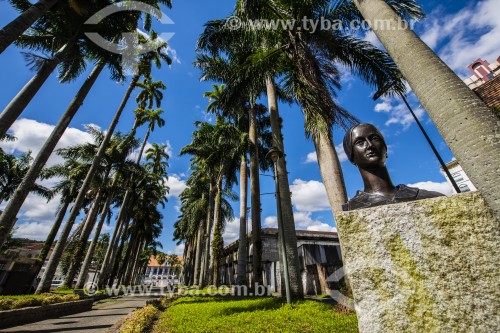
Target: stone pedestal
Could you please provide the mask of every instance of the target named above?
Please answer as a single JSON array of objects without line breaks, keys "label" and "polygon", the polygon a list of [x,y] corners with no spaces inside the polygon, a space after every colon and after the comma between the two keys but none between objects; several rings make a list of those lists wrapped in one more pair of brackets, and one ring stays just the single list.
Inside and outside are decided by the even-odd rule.
[{"label": "stone pedestal", "polygon": [[370,208],[336,214],[336,218],[345,268],[353,291],[360,332],[367,333],[412,332],[500,332],[500,224],[479,193],[475,192],[424,200]]}]

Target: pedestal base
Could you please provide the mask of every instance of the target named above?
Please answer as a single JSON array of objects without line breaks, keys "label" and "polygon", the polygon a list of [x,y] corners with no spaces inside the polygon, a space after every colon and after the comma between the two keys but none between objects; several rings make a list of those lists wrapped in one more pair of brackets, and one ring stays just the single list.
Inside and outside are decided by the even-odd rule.
[{"label": "pedestal base", "polygon": [[360,332],[372,333],[377,332],[500,332],[500,224],[478,192],[364,209],[336,214],[336,221],[339,234],[345,269],[353,291]]}]

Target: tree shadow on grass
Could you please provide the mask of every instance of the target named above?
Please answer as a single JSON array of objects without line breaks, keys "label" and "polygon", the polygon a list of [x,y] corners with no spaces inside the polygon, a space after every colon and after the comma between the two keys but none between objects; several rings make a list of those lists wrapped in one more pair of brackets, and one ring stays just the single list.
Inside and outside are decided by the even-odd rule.
[{"label": "tree shadow on grass", "polygon": [[[237,313],[258,311],[261,310],[273,310],[281,308],[286,303],[279,299],[271,297],[253,297],[231,296],[223,296],[219,295],[217,296],[193,296],[193,300],[188,298],[191,296],[187,296],[180,302],[170,305],[170,307],[174,307],[177,305],[200,304],[213,303],[219,304],[221,303],[232,302],[232,304],[220,309],[220,315],[225,316]],[[254,302],[248,303],[248,301],[255,301],[259,299],[259,302]]]}]

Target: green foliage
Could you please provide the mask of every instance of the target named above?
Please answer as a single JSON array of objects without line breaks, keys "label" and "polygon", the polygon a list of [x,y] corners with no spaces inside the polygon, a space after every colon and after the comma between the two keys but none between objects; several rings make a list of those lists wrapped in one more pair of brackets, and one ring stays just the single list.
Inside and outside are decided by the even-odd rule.
[{"label": "green foliage", "polygon": [[35,295],[28,295],[8,296],[4,296],[0,297],[0,310],[9,310],[22,308],[60,303],[66,302],[75,301],[79,300],[79,296],[72,293],[70,294],[63,294],[45,293],[47,294]]},{"label": "green foliage", "polygon": [[161,315],[159,320],[155,326],[153,332],[216,332],[220,333],[227,332],[358,332],[356,315],[352,314],[347,315],[336,312],[330,305],[314,301],[302,301],[289,305],[277,298],[200,297],[183,297],[172,302]]},{"label": "green foliage", "polygon": [[499,118],[500,118],[500,107],[493,107],[492,110],[495,115]]},{"label": "green foliage", "polygon": [[127,318],[120,328],[119,333],[134,333],[147,332],[152,326],[154,322],[158,317],[159,313],[158,309],[152,305],[149,305],[145,307],[135,311]]}]

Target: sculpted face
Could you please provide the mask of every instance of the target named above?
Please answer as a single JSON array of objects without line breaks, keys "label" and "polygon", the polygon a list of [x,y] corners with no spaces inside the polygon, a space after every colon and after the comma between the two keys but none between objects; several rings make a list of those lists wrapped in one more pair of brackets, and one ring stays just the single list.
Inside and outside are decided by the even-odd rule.
[{"label": "sculpted face", "polygon": [[351,138],[352,152],[352,162],[361,168],[366,169],[385,167],[387,155],[387,151],[385,143],[378,130],[373,125],[364,124],[353,129]]}]

